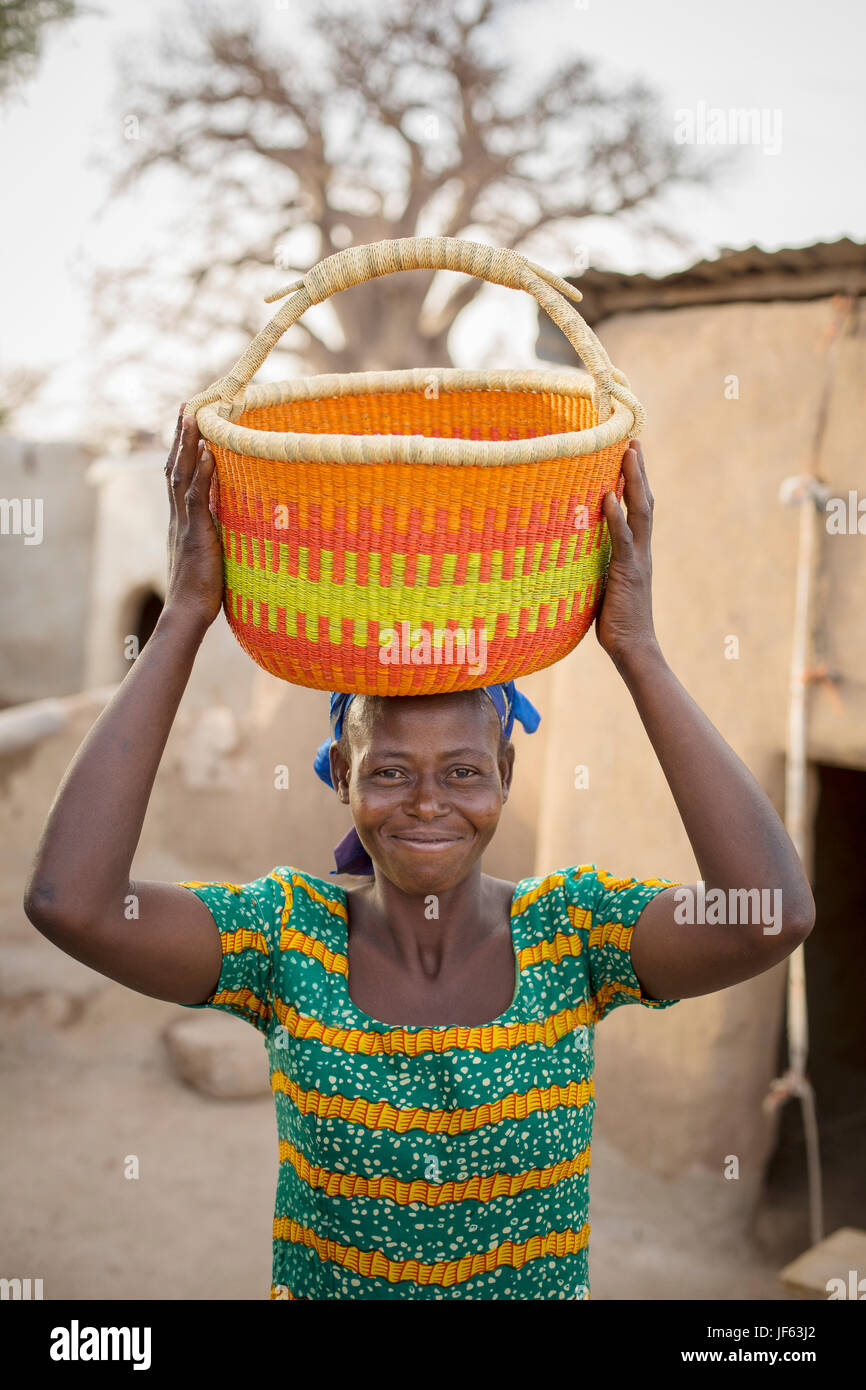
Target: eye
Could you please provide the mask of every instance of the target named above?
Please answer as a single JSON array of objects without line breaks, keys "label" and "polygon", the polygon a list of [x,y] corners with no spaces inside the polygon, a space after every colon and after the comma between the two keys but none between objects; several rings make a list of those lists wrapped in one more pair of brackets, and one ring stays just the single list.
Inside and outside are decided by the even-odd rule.
[{"label": "eye", "polygon": [[[467,773],[471,776],[477,775],[477,769],[467,766],[463,766],[452,770],[456,773],[462,772]],[[467,780],[467,778],[461,778],[458,780]]]},{"label": "eye", "polygon": [[[401,776],[403,775],[401,769],[391,767],[393,768],[385,768],[376,770],[373,775],[378,777],[381,776],[385,776],[389,773],[396,773]],[[392,778],[387,780],[393,780]]]}]

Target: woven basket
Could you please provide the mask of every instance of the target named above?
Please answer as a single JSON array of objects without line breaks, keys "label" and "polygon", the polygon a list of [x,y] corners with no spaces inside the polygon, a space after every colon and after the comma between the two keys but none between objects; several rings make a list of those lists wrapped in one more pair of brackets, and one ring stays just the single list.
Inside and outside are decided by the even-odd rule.
[{"label": "woven basket", "polygon": [[[223,543],[226,617],[240,645],[268,672],[301,686],[384,695],[417,695],[475,688],[548,667],[572,650],[591,626],[603,589],[611,546],[600,506],[606,490],[622,491],[621,463],[628,440],[643,429],[644,411],[570,300],[583,297],[566,281],[516,253],[450,237],[396,239],[351,248],[328,257],[268,301],[291,295],[226,376],[187,403],[217,459],[210,503]],[[590,370],[470,371],[440,368],[314,376],[283,383],[250,386],[250,380],[280,337],[311,306],[341,290],[387,273],[418,268],[460,271],[531,294],[563,331]]]}]

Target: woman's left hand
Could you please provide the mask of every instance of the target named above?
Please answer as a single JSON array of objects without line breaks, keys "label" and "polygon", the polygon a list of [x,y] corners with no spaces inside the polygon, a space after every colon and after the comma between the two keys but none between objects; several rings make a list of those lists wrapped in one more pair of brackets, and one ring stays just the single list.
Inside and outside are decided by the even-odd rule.
[{"label": "woman's left hand", "polygon": [[654,499],[649,486],[640,441],[631,439],[623,460],[625,516],[613,491],[604,495],[602,511],[609,527],[612,549],[611,558],[603,600],[596,618],[596,634],[600,644],[618,667],[645,650],[659,649],[652,617],[651,586],[651,536]]}]

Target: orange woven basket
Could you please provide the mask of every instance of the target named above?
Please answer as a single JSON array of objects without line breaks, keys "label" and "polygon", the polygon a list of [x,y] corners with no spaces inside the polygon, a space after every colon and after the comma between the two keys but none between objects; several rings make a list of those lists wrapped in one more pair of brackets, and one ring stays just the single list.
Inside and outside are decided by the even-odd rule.
[{"label": "orange woven basket", "polygon": [[[443,693],[507,680],[551,665],[576,647],[594,619],[606,576],[611,546],[601,507],[606,491],[622,492],[621,465],[628,439],[641,433],[644,411],[571,301],[583,297],[567,281],[513,251],[442,237],[396,239],[348,249],[327,258],[268,300],[291,296],[227,375],[187,404],[217,458],[210,504],[223,544],[226,618],[242,647],[264,670],[301,686],[392,696]],[[330,294],[392,271],[425,268],[461,271],[532,294],[560,327],[590,370],[472,371],[443,368],[323,375],[252,387],[250,380],[285,330]]]}]

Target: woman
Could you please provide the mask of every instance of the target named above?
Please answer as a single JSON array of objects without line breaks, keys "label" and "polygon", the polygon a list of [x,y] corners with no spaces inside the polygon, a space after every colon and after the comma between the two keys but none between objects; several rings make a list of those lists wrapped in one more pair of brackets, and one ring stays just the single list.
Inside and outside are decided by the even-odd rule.
[{"label": "woman", "polygon": [[[167,468],[170,508],[168,592],[155,633],[74,758],[50,813],[24,901],[29,919],[62,950],[134,990],[187,1006],[221,1008],[248,1020],[266,1038],[280,1139],[271,1297],[300,1299],[571,1299],[588,1297],[588,1202],[594,1027],[610,1010],[631,1001],[657,1009],[755,977],[788,956],[814,926],[814,904],[807,879],[779,818],[755,780],[681,686],[662,656],[652,623],[650,541],[653,504],[640,446],[634,440],[624,459],[626,519],[611,492],[603,500],[613,553],[596,635],[631,693],[669,784],[702,874],[701,886],[613,877],[588,863],[513,882],[487,876],[480,868],[510,789],[515,751],[508,735],[515,715],[531,730],[538,715],[511,684],[442,696],[380,699],[331,695],[331,735],[316,755],[316,769],[351,809],[355,830],[338,849],[337,867],[367,874],[370,881],[347,890],[289,864],[246,884],[130,882],[129,872],[160,758],[203,635],[221,607],[223,561],[208,501],[214,461],[191,420],[180,420]],[[740,907],[754,888],[780,892],[781,913],[772,925],[749,911],[684,926],[705,894]],[[137,900],[135,931],[129,929],[130,898]]]}]

